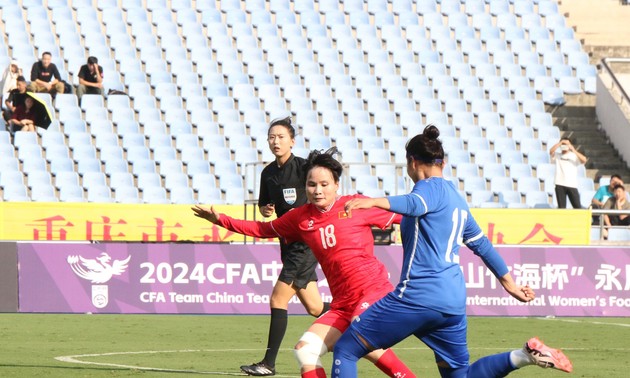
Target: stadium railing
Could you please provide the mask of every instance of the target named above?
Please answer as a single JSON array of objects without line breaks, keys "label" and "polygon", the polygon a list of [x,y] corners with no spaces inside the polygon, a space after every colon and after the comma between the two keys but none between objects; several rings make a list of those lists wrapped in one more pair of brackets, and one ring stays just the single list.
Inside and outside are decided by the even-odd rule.
[{"label": "stadium railing", "polygon": [[623,210],[601,209],[591,209],[593,218],[598,218],[598,223],[596,227],[599,231],[599,241],[605,240],[604,235],[604,229],[613,230],[630,230],[630,226],[606,226],[604,220],[604,215],[630,215],[630,210]]}]

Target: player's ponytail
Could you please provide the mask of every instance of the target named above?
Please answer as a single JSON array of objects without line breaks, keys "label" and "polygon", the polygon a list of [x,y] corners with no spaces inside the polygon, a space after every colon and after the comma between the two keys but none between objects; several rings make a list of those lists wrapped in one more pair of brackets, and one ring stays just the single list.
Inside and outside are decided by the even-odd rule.
[{"label": "player's ponytail", "polygon": [[335,159],[333,155],[340,154],[336,147],[332,147],[326,151],[318,150],[312,150],[306,159],[306,163],[304,166],[304,170],[307,176],[310,170],[316,167],[321,167],[330,170],[336,183],[338,183],[341,176],[343,172],[343,167],[339,161]]},{"label": "player's ponytail", "polygon": [[422,134],[418,134],[409,141],[406,146],[406,155],[408,160],[413,159],[428,164],[442,165],[444,161],[444,152],[441,141],[438,139],[440,134],[439,130],[436,126],[429,124],[431,125],[426,126]]}]

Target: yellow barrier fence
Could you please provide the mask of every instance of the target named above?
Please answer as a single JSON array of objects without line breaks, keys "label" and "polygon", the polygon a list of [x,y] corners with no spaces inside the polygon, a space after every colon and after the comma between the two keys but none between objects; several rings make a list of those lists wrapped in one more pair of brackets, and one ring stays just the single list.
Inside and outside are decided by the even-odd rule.
[{"label": "yellow barrier fence", "polygon": [[[47,240],[85,241],[89,240],[104,241],[169,242],[193,241],[198,242],[241,242],[246,240],[243,236],[231,233],[194,216],[188,205],[113,204],[109,203],[69,203],[5,202],[0,204],[0,240],[41,241]],[[576,245],[589,245],[591,212],[587,210],[524,209],[472,209],[473,214],[480,226],[494,244]],[[216,210],[238,218],[253,219],[257,206],[219,205]]]}]

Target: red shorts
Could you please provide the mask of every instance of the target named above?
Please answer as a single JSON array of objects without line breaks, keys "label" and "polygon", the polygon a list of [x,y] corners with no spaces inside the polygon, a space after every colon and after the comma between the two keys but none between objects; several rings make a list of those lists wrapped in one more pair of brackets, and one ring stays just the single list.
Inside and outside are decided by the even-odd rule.
[{"label": "red shorts", "polygon": [[374,303],[383,297],[391,291],[391,286],[386,286],[381,289],[367,294],[361,298],[354,309],[342,309],[330,310],[315,320],[313,324],[322,324],[330,326],[337,329],[343,333],[348,328],[354,317],[358,316]]}]

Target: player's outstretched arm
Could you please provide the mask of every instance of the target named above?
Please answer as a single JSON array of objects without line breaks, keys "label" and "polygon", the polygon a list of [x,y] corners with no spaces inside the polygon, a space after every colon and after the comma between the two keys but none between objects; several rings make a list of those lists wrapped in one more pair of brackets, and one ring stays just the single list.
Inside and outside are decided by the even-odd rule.
[{"label": "player's outstretched arm", "polygon": [[198,205],[191,208],[195,214],[194,215],[198,217],[202,218],[214,224],[218,224],[220,218],[220,214],[214,210],[214,206],[210,206],[209,208]]},{"label": "player's outstretched arm", "polygon": [[[213,206],[208,207],[197,205],[191,208],[193,211],[195,216],[202,218],[212,223],[237,233],[249,236],[258,237],[281,237],[269,222],[250,221],[231,218],[230,216],[218,213]],[[279,227],[283,227],[281,223]]]},{"label": "player's outstretched arm", "polygon": [[499,281],[505,290],[511,295],[518,300],[522,302],[529,302],[535,298],[535,292],[528,286],[521,286],[516,284],[513,279],[510,273],[506,273],[505,275],[499,278]]},{"label": "player's outstretched arm", "polygon": [[354,198],[347,201],[345,205],[345,209],[346,213],[350,212],[354,209],[368,209],[374,207],[380,208],[386,210],[390,210],[390,204],[387,198],[382,197],[380,198]]}]

